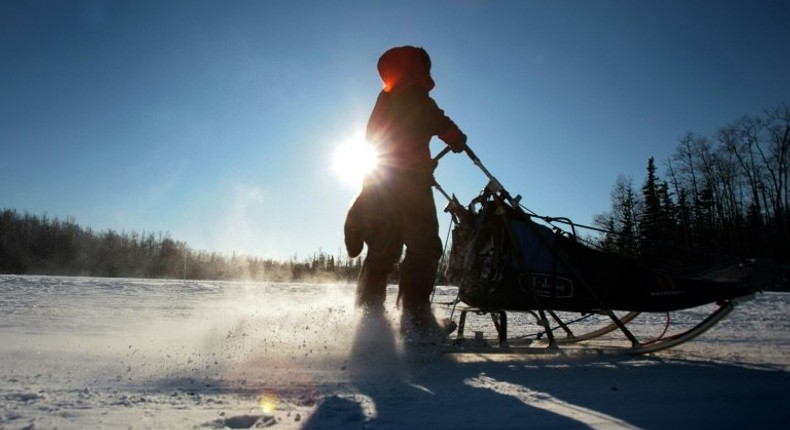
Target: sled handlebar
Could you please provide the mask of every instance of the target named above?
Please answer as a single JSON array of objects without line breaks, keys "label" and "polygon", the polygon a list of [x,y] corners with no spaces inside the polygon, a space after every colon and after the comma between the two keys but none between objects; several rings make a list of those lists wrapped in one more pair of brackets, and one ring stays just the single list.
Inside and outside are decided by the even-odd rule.
[{"label": "sled handlebar", "polygon": [[513,199],[496,177],[494,177],[477,156],[470,147],[465,145],[464,150],[471,160],[485,175],[490,180],[486,188],[494,194],[500,194],[514,206],[519,204],[520,197]]},{"label": "sled handlebar", "polygon": [[[476,155],[468,145],[464,144],[462,151],[466,153],[473,163],[478,166],[493,184],[495,184],[496,192],[504,189],[496,178],[489,172]],[[438,163],[438,161],[453,149],[448,145],[443,148],[433,159],[434,163]]]},{"label": "sled handlebar", "polygon": [[[494,194],[500,194],[513,205],[517,206],[521,199],[520,195],[514,198],[509,195],[498,179],[491,174],[474,152],[469,146],[465,144],[463,150],[475,165],[477,165],[489,180],[489,182],[486,188]],[[445,146],[432,160],[436,163],[449,152],[453,149],[449,146]],[[440,191],[450,200],[449,196],[440,189]]]},{"label": "sled handlebar", "polygon": [[451,151],[451,148],[449,146],[445,146],[433,159],[433,161],[438,163],[439,160],[443,157],[449,152]]},{"label": "sled handlebar", "polygon": [[[487,176],[491,177],[491,175],[485,168],[482,164],[479,159],[476,155],[468,145],[464,145],[462,151],[466,153],[473,162],[482,168]],[[434,162],[437,162],[453,149],[448,145],[443,148],[433,159]]]},{"label": "sled handlebar", "polygon": [[[448,153],[453,149],[449,146],[445,146],[433,159],[433,161],[437,162]],[[466,152],[469,157],[474,161],[479,162],[479,160],[474,152],[466,145],[463,146],[463,152]]]}]

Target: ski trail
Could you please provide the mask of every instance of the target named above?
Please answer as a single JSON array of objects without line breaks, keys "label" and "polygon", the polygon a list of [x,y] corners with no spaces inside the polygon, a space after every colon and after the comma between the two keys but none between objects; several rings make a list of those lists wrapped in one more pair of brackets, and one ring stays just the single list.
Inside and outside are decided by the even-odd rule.
[{"label": "ski trail", "polygon": [[527,405],[560,415],[579,422],[593,429],[611,429],[634,430],[639,428],[619,419],[597,411],[563,401],[547,393],[534,390],[516,384],[499,381],[486,375],[466,380],[466,384],[472,387],[490,390],[499,394],[514,397]]}]

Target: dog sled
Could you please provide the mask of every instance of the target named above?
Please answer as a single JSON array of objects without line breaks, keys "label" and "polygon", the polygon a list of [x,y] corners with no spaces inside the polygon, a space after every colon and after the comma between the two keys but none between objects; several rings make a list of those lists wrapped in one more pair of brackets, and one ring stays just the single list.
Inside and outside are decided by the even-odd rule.
[{"label": "dog sled", "polygon": [[[644,267],[633,260],[599,250],[581,242],[576,234],[577,225],[567,219],[543,217],[526,210],[485,167],[473,151],[467,147],[464,151],[488,178],[488,183],[479,196],[465,206],[435,183],[435,188],[449,201],[446,210],[453,220],[452,241],[446,273],[449,284],[458,288],[457,299],[445,305],[452,306],[450,317],[458,326],[450,341],[448,352],[508,352],[570,349],[644,354],[671,348],[695,338],[717,324],[741,301],[746,300],[773,282],[777,276],[777,267],[767,262],[752,260],[714,267],[694,273],[665,273]],[[493,325],[494,338],[482,329],[474,331],[474,336],[466,337],[470,318],[481,316]],[[532,326],[532,330],[517,336],[512,335],[514,323]],[[447,153],[446,149],[435,157],[436,162]],[[685,312],[679,319],[674,315]]]}]

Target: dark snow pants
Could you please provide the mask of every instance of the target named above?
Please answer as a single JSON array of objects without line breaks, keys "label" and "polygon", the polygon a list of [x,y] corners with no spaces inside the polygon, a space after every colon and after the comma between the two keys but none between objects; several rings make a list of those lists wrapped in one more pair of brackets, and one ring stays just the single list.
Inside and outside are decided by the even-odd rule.
[{"label": "dark snow pants", "polygon": [[356,301],[357,306],[372,310],[382,310],[386,294],[387,279],[400,259],[404,244],[407,250],[400,266],[399,298],[406,312],[416,316],[430,314],[430,297],[434,284],[438,264],[442,251],[441,239],[438,234],[438,224],[432,191],[433,175],[412,172],[408,174],[394,175],[384,182],[367,186],[361,195],[364,200],[367,231],[364,239],[369,248],[358,280]]}]

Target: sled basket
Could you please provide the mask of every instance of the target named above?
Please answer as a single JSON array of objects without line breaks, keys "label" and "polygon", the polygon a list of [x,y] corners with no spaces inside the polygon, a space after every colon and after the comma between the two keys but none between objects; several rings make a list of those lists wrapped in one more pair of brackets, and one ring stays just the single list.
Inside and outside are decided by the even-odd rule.
[{"label": "sled basket", "polygon": [[459,286],[459,298],[465,303],[473,307],[504,309],[513,308],[533,308],[534,295],[547,298],[573,297],[575,288],[571,270],[567,263],[568,257],[558,247],[558,242],[569,239],[559,230],[554,230],[533,221],[526,215],[505,204],[497,204],[492,201],[485,201],[478,212],[471,209],[461,216],[452,233],[452,246],[449,258],[447,276],[449,281]]},{"label": "sled basket", "polygon": [[[635,310],[647,312],[661,312],[687,308],[717,301],[730,299],[754,292],[741,279],[724,281],[707,275],[692,274],[670,276],[643,266],[631,259],[595,249],[578,242],[575,237],[564,231],[537,223],[529,214],[494,195],[485,193],[466,208],[454,210],[455,225],[447,273],[448,280],[459,287],[459,299],[469,306],[490,309],[521,310],[548,309],[577,312],[596,312],[602,310]],[[741,265],[739,270],[745,273],[750,269]]]}]

